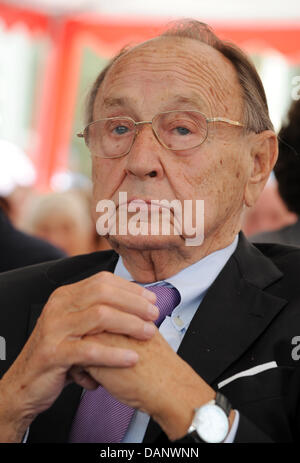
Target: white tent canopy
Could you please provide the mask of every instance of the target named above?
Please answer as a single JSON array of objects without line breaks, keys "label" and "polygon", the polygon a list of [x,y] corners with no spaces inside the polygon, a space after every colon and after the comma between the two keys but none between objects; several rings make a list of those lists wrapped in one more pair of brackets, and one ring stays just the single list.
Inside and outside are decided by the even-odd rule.
[{"label": "white tent canopy", "polygon": [[147,2],[140,0],[31,0],[7,0],[7,3],[14,3],[18,5],[32,7],[57,14],[78,11],[97,11],[104,14],[131,17],[161,17],[165,18],[188,17],[201,17],[204,21],[217,20],[235,21],[238,20],[254,21],[261,20],[287,20],[296,21],[300,19],[300,0],[294,0],[253,0],[249,1],[233,0],[153,0]]}]

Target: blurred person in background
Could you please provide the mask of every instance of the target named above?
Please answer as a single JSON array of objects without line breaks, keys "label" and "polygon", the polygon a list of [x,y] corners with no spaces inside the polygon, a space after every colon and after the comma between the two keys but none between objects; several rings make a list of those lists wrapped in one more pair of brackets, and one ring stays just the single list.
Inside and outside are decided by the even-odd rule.
[{"label": "blurred person in background", "polygon": [[274,169],[275,174],[278,184],[278,192],[290,215],[295,217],[294,222],[286,223],[279,229],[258,234],[251,237],[251,240],[257,242],[267,242],[287,244],[299,246],[300,244],[300,147],[300,99],[292,104],[288,114],[288,123],[284,125],[279,133],[279,157]]},{"label": "blurred person in background", "polygon": [[106,250],[112,248],[104,236],[99,235],[96,229],[96,222],[97,218],[94,210],[92,206],[92,183],[90,178],[83,174],[75,171],[67,170],[67,171],[55,173],[51,180],[51,187],[54,191],[62,193],[64,192],[71,191],[76,192],[86,204],[86,208],[89,212],[93,223],[92,232],[91,245],[90,252]]},{"label": "blurred person in background", "polygon": [[52,193],[35,198],[32,203],[28,212],[28,216],[25,222],[26,229],[35,236],[46,240],[62,249],[70,256],[92,252],[99,249],[95,243],[95,227],[92,220],[89,203],[87,198],[77,191],[67,191]]},{"label": "blurred person in background", "polygon": [[256,234],[268,231],[278,230],[282,227],[295,223],[297,219],[297,215],[288,210],[285,204],[279,195],[277,182],[273,174],[271,174],[270,178],[265,187],[260,197],[255,205],[245,211],[243,225],[243,230],[246,236],[251,237]]},{"label": "blurred person in background", "polygon": [[2,272],[29,265],[61,258],[66,254],[61,250],[56,248],[43,240],[35,238],[17,229],[13,222],[20,215],[26,200],[26,195],[30,193],[32,185],[35,179],[35,171],[30,161],[22,150],[13,144],[4,140],[0,140],[1,157],[0,170],[0,272]]},{"label": "blurred person in background", "polygon": [[27,202],[30,198],[32,194],[32,186],[34,185],[36,178],[36,173],[32,162],[23,150],[13,143],[6,140],[0,139],[1,164],[0,165],[0,190],[1,206],[15,226],[19,226],[21,221],[22,214]]}]

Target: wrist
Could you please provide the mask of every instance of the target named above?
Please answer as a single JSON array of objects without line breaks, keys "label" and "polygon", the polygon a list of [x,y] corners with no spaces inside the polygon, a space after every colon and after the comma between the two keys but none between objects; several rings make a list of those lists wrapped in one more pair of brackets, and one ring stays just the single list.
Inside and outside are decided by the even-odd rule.
[{"label": "wrist", "polygon": [[36,416],[29,413],[18,405],[18,401],[16,399],[16,395],[6,386],[3,378],[0,382],[0,442],[5,443],[14,443],[21,442],[28,427],[32,422]]},{"label": "wrist", "polygon": [[187,431],[193,415],[193,407],[181,406],[183,404],[173,403],[169,404],[165,403],[163,408],[160,409],[159,413],[153,414],[153,418],[159,425],[168,437],[170,441],[174,441],[180,438],[185,435]]},{"label": "wrist", "polygon": [[195,389],[185,392],[181,391],[182,395],[176,397],[170,394],[166,397],[164,397],[164,401],[157,412],[152,415],[153,418],[167,435],[170,441],[174,441],[184,437],[187,433],[193,419],[195,409],[214,399],[215,397],[215,391],[208,386],[207,389],[203,390],[203,383],[201,383],[202,388],[198,390],[199,394],[195,394]]},{"label": "wrist", "polygon": [[[216,392],[208,386],[204,393],[202,389],[202,394],[197,397],[192,397],[188,395],[190,401],[178,400],[174,400],[174,398],[164,401],[164,406],[161,406],[158,413],[151,416],[155,419],[171,441],[176,441],[185,437],[188,433],[195,416],[195,411],[205,405],[215,401],[216,397]],[[224,438],[225,441],[235,420],[235,412],[231,409],[227,416],[228,428],[226,436]]]}]

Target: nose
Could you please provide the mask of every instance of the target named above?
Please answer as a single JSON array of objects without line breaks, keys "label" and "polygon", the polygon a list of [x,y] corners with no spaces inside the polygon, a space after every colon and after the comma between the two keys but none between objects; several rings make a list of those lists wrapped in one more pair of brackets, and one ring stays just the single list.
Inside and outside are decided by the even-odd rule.
[{"label": "nose", "polygon": [[144,179],[148,177],[152,178],[155,177],[159,178],[163,176],[163,167],[161,163],[161,156],[163,156],[164,149],[156,138],[156,137],[152,129],[152,123],[147,121],[137,126],[137,131],[136,136],[130,151],[126,157],[127,161],[125,170],[128,175],[132,175]]}]

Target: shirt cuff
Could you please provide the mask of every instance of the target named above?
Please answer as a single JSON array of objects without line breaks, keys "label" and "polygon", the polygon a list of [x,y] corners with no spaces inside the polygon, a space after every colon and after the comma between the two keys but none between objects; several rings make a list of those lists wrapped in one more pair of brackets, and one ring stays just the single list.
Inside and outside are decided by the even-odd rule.
[{"label": "shirt cuff", "polygon": [[22,443],[27,443],[27,441],[29,434],[30,427],[28,427],[23,438]]},{"label": "shirt cuff", "polygon": [[237,432],[239,422],[239,418],[240,416],[238,411],[237,410],[233,410],[235,411],[235,415],[233,423],[229,432],[225,440],[224,439],[224,443],[233,443]]}]

